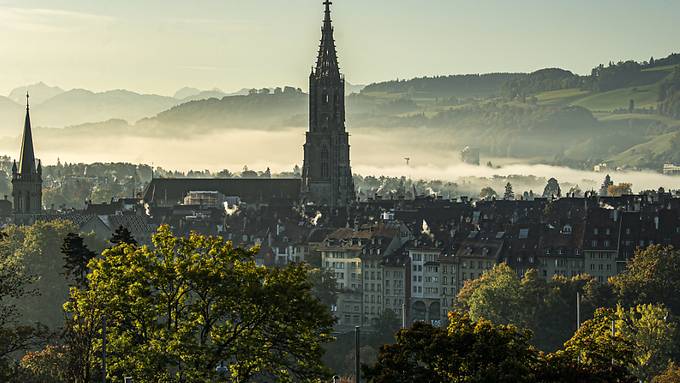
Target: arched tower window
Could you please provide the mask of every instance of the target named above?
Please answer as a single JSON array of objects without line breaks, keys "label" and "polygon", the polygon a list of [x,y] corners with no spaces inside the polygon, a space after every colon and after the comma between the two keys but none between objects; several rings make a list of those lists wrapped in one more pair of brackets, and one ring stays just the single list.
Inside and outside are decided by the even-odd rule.
[{"label": "arched tower window", "polygon": [[329,155],[328,148],[324,145],[321,152],[321,177],[324,178],[328,178],[329,174]]}]

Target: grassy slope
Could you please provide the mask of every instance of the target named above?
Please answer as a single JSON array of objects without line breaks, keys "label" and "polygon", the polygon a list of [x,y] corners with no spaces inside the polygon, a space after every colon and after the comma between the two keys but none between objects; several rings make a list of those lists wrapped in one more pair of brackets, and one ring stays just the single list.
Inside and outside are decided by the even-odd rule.
[{"label": "grassy slope", "polygon": [[584,107],[592,111],[605,111],[610,112],[619,109],[627,109],[632,98],[635,102],[635,108],[643,108],[656,107],[658,98],[658,84],[651,84],[649,85],[619,89],[607,92],[593,94],[585,97],[573,102],[573,105]]}]

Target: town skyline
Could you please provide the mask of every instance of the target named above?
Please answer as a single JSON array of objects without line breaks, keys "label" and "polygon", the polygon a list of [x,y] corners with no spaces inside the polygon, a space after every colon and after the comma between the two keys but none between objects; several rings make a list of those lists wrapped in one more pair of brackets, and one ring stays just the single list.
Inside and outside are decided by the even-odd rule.
[{"label": "town skyline", "polygon": [[[144,93],[171,94],[183,86],[234,91],[243,88],[288,85],[306,88],[307,67],[314,54],[309,42],[318,41],[318,1],[296,0],[282,4],[253,1],[247,4],[206,0],[199,7],[187,6],[175,1],[163,2],[163,8],[157,1],[103,3],[78,0],[46,1],[42,0],[14,1],[0,1],[0,30],[6,37],[0,44],[6,54],[4,71],[0,76],[0,92],[40,81],[66,88],[82,88],[98,91],[122,88]],[[628,1],[611,6],[610,1],[587,4],[581,1],[543,4],[529,0],[510,5],[495,0],[473,5],[463,2],[431,1],[424,5],[406,1],[369,3],[349,0],[342,2],[335,15],[341,65],[351,84],[363,84],[399,78],[439,75],[496,72],[528,72],[546,67],[559,67],[587,75],[594,63],[665,56],[674,49],[672,16],[680,11],[680,5],[661,1],[638,4]]]}]

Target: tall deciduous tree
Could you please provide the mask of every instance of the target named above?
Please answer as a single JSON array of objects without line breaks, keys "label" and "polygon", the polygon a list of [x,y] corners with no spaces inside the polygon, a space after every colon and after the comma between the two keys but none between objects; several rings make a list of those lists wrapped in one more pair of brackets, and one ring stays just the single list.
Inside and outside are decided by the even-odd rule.
[{"label": "tall deciduous tree", "polygon": [[676,316],[680,316],[680,294],[676,293],[680,290],[680,252],[671,246],[653,245],[637,252],[625,271],[611,279],[611,283],[615,291],[625,306],[631,306],[648,303],[663,304]]},{"label": "tall deciduous tree", "polygon": [[[215,368],[223,362],[229,372],[222,379],[232,382],[245,382],[259,380],[290,382],[305,382],[329,377],[321,362],[322,344],[329,341],[333,320],[328,309],[312,295],[308,266],[297,264],[284,268],[270,269],[256,266],[254,259],[255,251],[236,248],[221,238],[192,234],[187,238],[175,237],[167,226],[162,226],[153,238],[153,249],[125,244],[104,251],[103,256],[90,261],[89,288],[71,290],[71,299],[64,306],[70,314],[73,332],[101,331],[98,323],[104,315],[107,321],[109,377],[131,375],[142,381],[208,381],[217,378]],[[89,353],[92,361],[97,362],[98,341],[94,341]]]}]

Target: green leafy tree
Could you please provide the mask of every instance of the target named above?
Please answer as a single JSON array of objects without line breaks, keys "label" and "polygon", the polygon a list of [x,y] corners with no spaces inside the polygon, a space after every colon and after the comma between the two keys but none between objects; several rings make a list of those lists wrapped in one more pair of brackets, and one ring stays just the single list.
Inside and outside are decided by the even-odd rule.
[{"label": "green leafy tree", "polygon": [[423,323],[415,323],[412,328],[398,331],[396,344],[382,346],[377,361],[373,366],[364,366],[363,373],[368,382],[378,383],[421,382],[443,383],[456,382],[536,382],[536,372],[540,370],[540,355],[529,343],[530,334],[520,330],[513,326],[495,325],[485,320],[474,321],[466,314],[459,314],[454,312],[449,315],[449,329],[436,327]]},{"label": "green leafy tree", "polygon": [[62,303],[68,298],[69,282],[64,274],[64,260],[60,250],[64,239],[68,233],[77,232],[77,227],[70,221],[57,220],[45,222],[41,221],[29,226],[9,226],[4,229],[7,235],[6,240],[0,242],[0,252],[3,257],[14,259],[25,274],[33,277],[26,287],[32,294],[22,296],[17,319],[21,324],[30,325],[39,322],[53,329],[61,328],[63,321]]},{"label": "green leafy tree", "polygon": [[616,330],[616,311],[609,309],[598,309],[595,314],[594,318],[584,322],[571,339],[566,342],[564,350],[556,353],[556,358],[563,358],[572,362],[577,362],[589,369],[596,371],[606,371],[611,382],[635,382],[636,380],[629,370],[635,364],[634,351],[635,343],[621,332]]},{"label": "green leafy tree", "polygon": [[626,306],[649,303],[665,305],[675,316],[680,316],[680,294],[676,293],[680,290],[680,252],[671,246],[653,245],[641,250],[637,251],[634,257],[629,263],[627,269],[622,273],[610,279],[613,288],[622,303]]},{"label": "green leafy tree", "polygon": [[483,319],[489,320],[496,324],[514,324],[520,326],[524,325],[521,307],[522,301],[521,282],[515,271],[510,268],[507,264],[503,263],[484,273],[480,278],[465,283],[458,296],[458,304],[469,312],[471,319],[477,321]]},{"label": "green leafy tree", "polygon": [[74,233],[68,233],[64,240],[61,250],[64,257],[65,264],[64,267],[66,275],[74,279],[79,286],[83,286],[86,282],[86,277],[88,270],[87,266],[90,260],[97,255],[84,244],[84,239],[80,236]]},{"label": "green leafy tree", "polygon": [[619,306],[615,313],[615,328],[617,332],[621,333],[622,337],[634,345],[633,355],[634,361],[629,370],[641,381],[649,381],[655,376],[661,373],[672,360],[672,357],[679,347],[676,343],[677,335],[677,325],[672,319],[668,310],[662,306],[647,304],[625,309]]},{"label": "green leafy tree", "polygon": [[599,283],[595,278],[585,275],[569,278],[557,276],[549,280],[539,277],[535,269],[528,270],[521,279],[507,264],[501,264],[486,272],[478,279],[467,282],[458,294],[456,301],[459,309],[469,312],[472,318],[476,320],[484,318],[496,324],[511,324],[531,330],[534,335],[531,342],[543,351],[553,351],[558,349],[576,332],[576,305],[575,301],[577,293],[582,294],[581,307],[582,319],[589,319],[597,307],[614,305],[613,294],[607,286]]},{"label": "green leafy tree", "polygon": [[[327,308],[312,295],[308,276],[310,268],[302,263],[283,268],[269,269],[255,265],[255,251],[236,248],[222,238],[192,234],[187,238],[175,237],[167,226],[162,226],[153,237],[153,248],[123,244],[104,251],[102,257],[91,260],[88,288],[71,289],[71,298],[65,305],[72,324],[72,331],[88,339],[87,333],[94,330],[98,335],[100,318],[105,317],[107,322],[109,377],[115,380],[129,374],[142,381],[184,381],[207,382],[217,378],[215,368],[222,363],[228,368],[223,381],[236,382],[261,381],[306,382],[328,377],[328,372],[321,362],[322,344],[331,340],[330,333],[334,321]],[[93,369],[98,361],[99,337],[95,337],[88,348]]]},{"label": "green leafy tree", "polygon": [[485,200],[490,200],[497,197],[497,193],[493,188],[489,187],[484,187],[480,192],[479,197],[480,199]]},{"label": "green leafy tree", "polygon": [[13,368],[12,357],[14,353],[24,351],[42,344],[49,334],[46,328],[40,325],[29,325],[20,323],[20,312],[17,306],[17,302],[36,293],[30,286],[35,280],[34,276],[28,273],[21,259],[17,253],[11,250],[12,245],[9,241],[9,236],[1,232],[0,237],[0,381],[9,382],[15,377],[16,372]]}]

